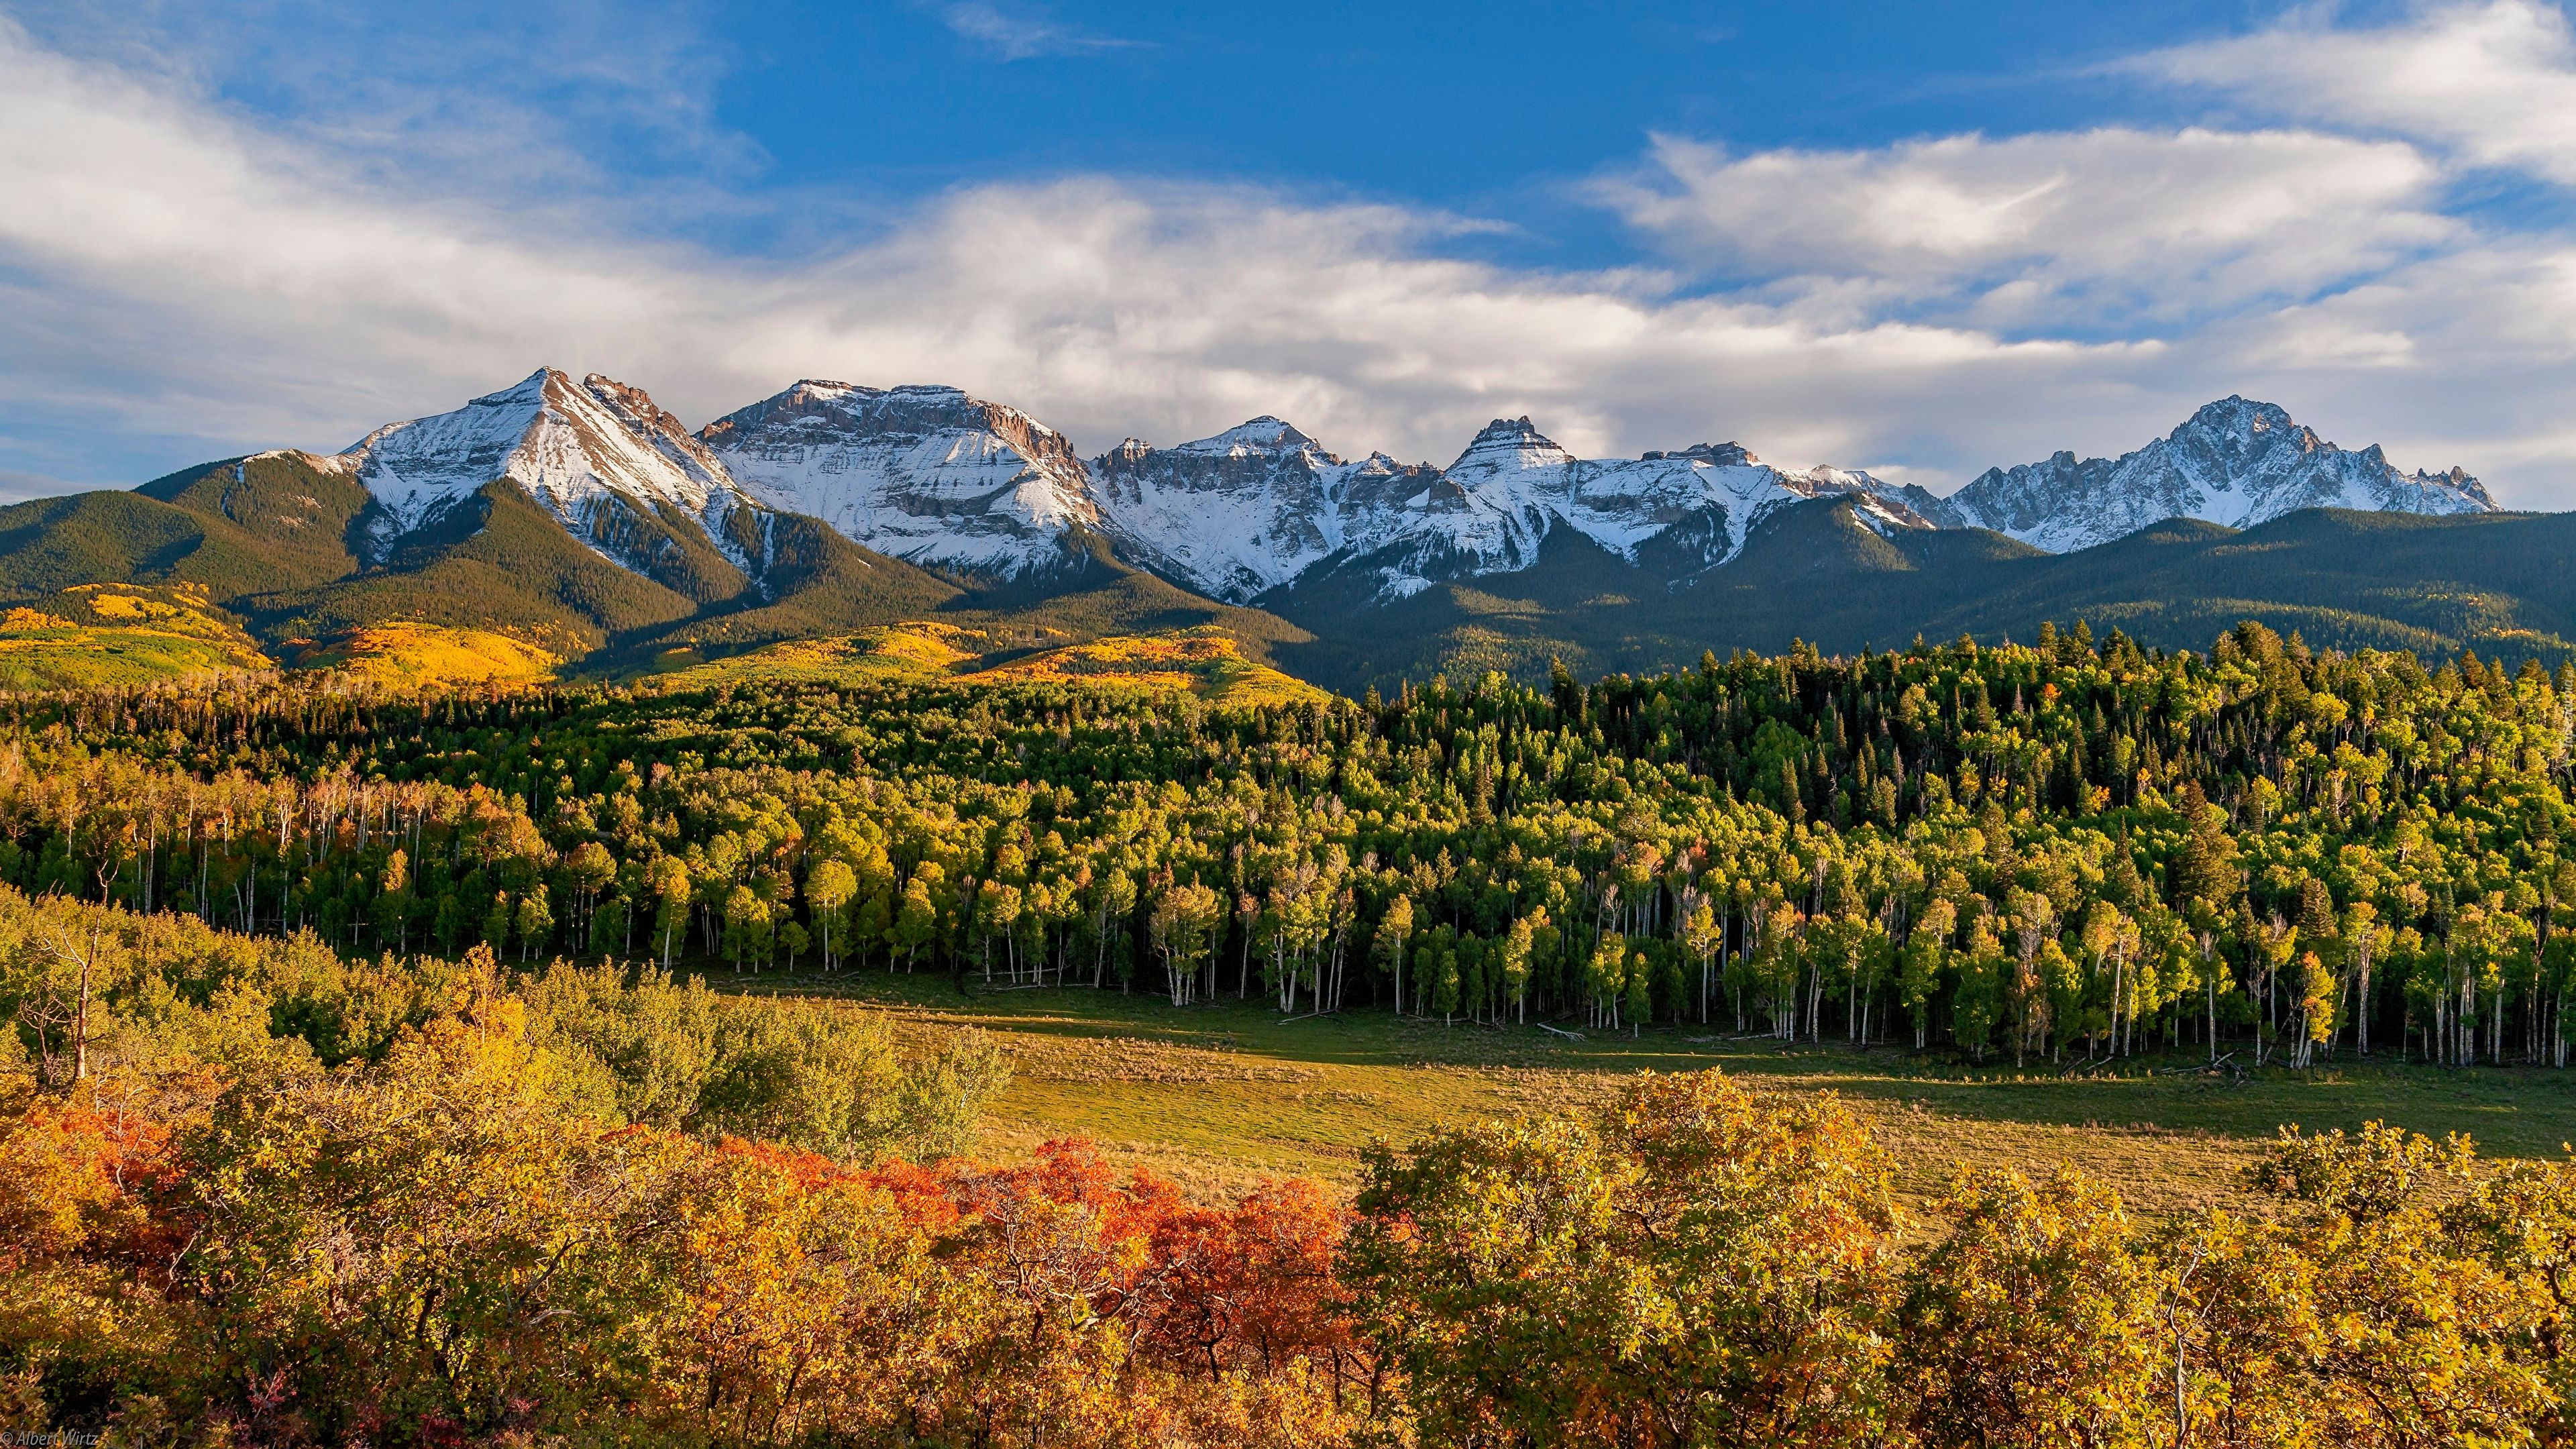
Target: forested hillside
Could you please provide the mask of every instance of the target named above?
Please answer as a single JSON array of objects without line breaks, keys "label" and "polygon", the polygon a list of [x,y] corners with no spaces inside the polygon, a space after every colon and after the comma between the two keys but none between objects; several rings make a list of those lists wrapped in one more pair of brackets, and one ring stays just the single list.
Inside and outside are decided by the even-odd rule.
[{"label": "forested hillside", "polygon": [[2080,626],[2014,645],[1708,658],[1687,674],[1474,682],[1214,705],[1190,693],[1061,676],[973,683],[812,665],[603,688],[417,690],[330,676],[16,695],[0,703],[0,981],[18,1026],[0,1132],[0,1413],[139,1443],[1170,1444],[2382,1444],[2558,1442],[2576,1322],[2551,1286],[2576,1243],[2576,1191],[2563,1164],[2501,1164],[2397,1131],[2283,1137],[2247,1182],[2263,1209],[2142,1222],[2095,1182],[1974,1170],[1913,1221],[1862,1121],[1828,1096],[1749,1093],[1713,1075],[1639,1079],[1600,1111],[1455,1126],[1371,1154],[1355,1199],[1292,1182],[1209,1203],[1070,1141],[1000,1165],[956,1156],[1006,1069],[989,1043],[840,1006],[709,991],[907,973],[975,991],[1124,992],[1187,1009],[1257,998],[1283,1018],[1407,1012],[1425,1034],[1734,1032],[2054,1073],[2158,1067],[2291,1073],[2398,1059],[2484,1073],[2567,1063],[2576,857],[2564,852],[2576,668],[2315,650],[2250,623],[2180,654]]},{"label": "forested hillside", "polygon": [[1534,682],[1559,657],[1583,675],[1681,668],[1704,648],[1782,653],[1802,639],[1830,652],[1901,648],[1915,636],[2029,639],[2044,620],[2085,616],[2154,648],[2204,650],[2210,637],[2248,617],[2322,647],[2411,651],[2430,661],[2472,650],[2556,664],[2576,656],[2576,593],[2562,564],[2576,540],[2576,514],[2480,514],[2436,517],[2309,508],[2241,530],[2193,519],[2167,519],[2097,546],[2053,555],[1984,529],[1874,529],[1850,499],[1827,497],[1775,510],[1754,526],[1740,555],[1721,567],[1695,571],[1645,545],[1633,564],[1579,538],[1551,534],[1530,568],[1440,583],[1402,600],[1372,602],[1362,578],[1308,580],[1259,600],[1316,637],[1280,651],[1282,667],[1347,693],[1440,671],[1467,678],[1491,667]]},{"label": "forested hillside", "polygon": [[712,959],[731,969],[907,970],[1193,996],[1267,994],[1283,1012],[1370,1007],[1473,1021],[1544,1019],[1611,1029],[1680,1020],[2054,1061],[2181,1044],[2261,1061],[2365,1050],[2463,1062],[2564,1060],[2560,1004],[2576,955],[2555,914],[2576,892],[2576,857],[2561,858],[2576,673],[2463,659],[2429,671],[2407,654],[2321,654],[2248,625],[2197,655],[2046,629],[2032,645],[1708,660],[1696,672],[1527,689],[1495,676],[1362,699],[1212,708],[1186,696],[1051,680],[995,684],[782,675],[715,687],[425,694],[276,685],[14,697],[0,767],[0,875],[27,889],[184,912],[253,933],[312,929],[343,951],[420,950]]}]

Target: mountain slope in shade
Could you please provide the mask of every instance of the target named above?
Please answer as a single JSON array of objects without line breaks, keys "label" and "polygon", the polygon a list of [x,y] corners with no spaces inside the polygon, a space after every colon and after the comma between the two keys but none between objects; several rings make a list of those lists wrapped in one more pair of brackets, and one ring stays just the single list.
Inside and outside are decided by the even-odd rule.
[{"label": "mountain slope in shade", "polygon": [[1859,494],[1869,515],[1887,528],[1929,527],[1892,491],[1866,475],[1822,468],[1800,473],[1774,469],[1733,443],[1613,460],[1580,460],[1538,432],[1529,418],[1493,421],[1447,468],[1401,464],[1381,453],[1348,463],[1281,419],[1264,416],[1200,441],[1159,450],[1132,438],[1090,465],[1102,528],[1129,556],[1216,598],[1242,600],[1328,574],[1362,578],[1375,602],[1408,597],[1437,581],[1526,568],[1552,531],[1567,528],[1629,563],[1651,560],[1678,577],[1732,558],[1753,522],[1768,508],[1825,494]]},{"label": "mountain slope in shade", "polygon": [[1358,540],[1371,541],[1386,530],[1400,501],[1428,486],[1439,474],[1428,465],[1404,465],[1381,453],[1350,463],[1278,418],[1263,416],[1196,442],[1158,449],[1132,437],[1090,464],[1101,529],[1128,557],[1205,594],[1238,602],[1285,583]]},{"label": "mountain slope in shade", "polygon": [[1529,566],[1552,530],[1566,528],[1627,563],[1653,562],[1671,579],[1720,565],[1739,554],[1752,527],[1770,510],[1819,496],[1850,494],[1872,526],[1887,529],[1930,528],[1898,496],[1865,474],[1826,468],[1795,472],[1774,468],[1732,442],[1616,460],[1579,460],[1538,432],[1527,417],[1490,422],[1429,489],[1404,501],[1383,536],[1360,561],[1379,575],[1384,596],[1404,597],[1442,579],[1512,571]]},{"label": "mountain slope in shade", "polygon": [[1979,528],[1882,532],[1861,517],[1857,497],[1843,494],[1768,512],[1736,559],[1671,589],[1657,572],[1628,564],[1569,530],[1552,532],[1529,569],[1437,584],[1397,602],[1360,610],[1330,587],[1264,599],[1313,637],[1275,651],[1281,668],[1349,693],[1445,674],[1455,682],[1493,668],[1536,683],[1559,658],[1578,676],[1686,668],[1705,650],[1779,652],[1799,639],[1830,652],[1901,648],[1914,638],[2032,639],[2046,620],[2065,628],[2083,618],[2099,636],[2117,627],[2146,646],[2196,650],[2247,617],[2323,649],[2411,649],[2431,662],[2470,649],[2493,659],[2576,662],[2576,577],[2563,564],[2576,544],[2576,514],[2425,514],[2308,509],[2241,531],[2192,519],[2164,519],[2122,540],[2060,556]]},{"label": "mountain slope in shade", "polygon": [[878,552],[937,569],[998,582],[1059,562],[1067,529],[1099,525],[1086,471],[1066,438],[1018,410],[978,400],[952,387],[914,386],[881,389],[810,379],[708,425],[697,438],[742,486],[770,508],[819,517],[845,536]]},{"label": "mountain slope in shade", "polygon": [[2402,472],[2387,462],[2377,444],[2354,453],[2327,443],[2275,405],[2233,397],[2206,405],[2167,436],[2119,458],[2081,460],[2063,450],[2044,462],[1990,470],[1944,500],[1917,489],[1906,491],[1916,510],[1945,527],[1986,527],[2057,553],[2117,540],[2165,518],[2190,517],[2241,529],[2311,507],[2433,515],[2492,512],[2496,506],[2481,483],[2455,466],[2449,473]]}]

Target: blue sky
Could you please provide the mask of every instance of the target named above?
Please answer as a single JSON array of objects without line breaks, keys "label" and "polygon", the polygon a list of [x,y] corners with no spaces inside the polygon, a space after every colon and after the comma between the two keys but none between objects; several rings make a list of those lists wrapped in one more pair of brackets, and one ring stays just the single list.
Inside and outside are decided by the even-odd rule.
[{"label": "blue sky", "polygon": [[2560,8],[2533,0],[2411,5],[1315,5],[1255,8],[950,0],[858,5],[0,4],[0,352],[0,493],[128,484],[197,460],[276,445],[336,450],[379,422],[446,409],[545,363],[634,381],[693,424],[812,375],[877,384],[944,381],[1026,408],[1095,452],[1128,433],[1168,443],[1276,412],[1342,450],[1446,461],[1486,417],[1526,413],[1568,446],[1601,456],[1733,438],[1782,463],[1860,466],[1946,490],[1990,464],[2132,449],[2216,396],[2264,396],[2348,447],[2380,441],[2403,467],[2466,466],[2515,506],[2576,507],[2576,234],[2576,43]]}]

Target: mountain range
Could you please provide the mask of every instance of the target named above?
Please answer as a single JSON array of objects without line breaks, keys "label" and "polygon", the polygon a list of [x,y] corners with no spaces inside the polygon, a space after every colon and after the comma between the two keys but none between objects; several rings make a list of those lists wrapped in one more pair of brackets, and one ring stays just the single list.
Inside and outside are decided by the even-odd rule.
[{"label": "mountain range", "polygon": [[[2573,631],[2550,578],[2504,596],[2444,547],[2549,548],[2549,521],[2504,514],[2465,470],[2402,472],[2376,448],[2341,450],[2272,405],[2231,396],[2119,459],[2053,458],[1987,472],[1947,498],[1850,469],[1769,465],[1732,440],[1602,460],[1575,458],[1524,417],[1492,421],[1447,465],[1335,453],[1288,421],[1265,415],[1201,440],[1161,447],[1132,437],[1092,459],[1026,412],[938,385],[882,388],[810,379],[692,431],[637,387],[546,369],[451,412],[381,426],[338,455],[274,451],[197,466],[140,486],[0,509],[0,589],[22,599],[96,582],[195,586],[261,639],[290,645],[396,619],[501,630],[606,673],[934,614],[974,623],[1003,648],[1108,631],[1216,625],[1295,672],[1342,687],[1479,667],[1542,672],[1551,655],[1606,669],[1688,663],[1702,648],[1785,645],[1784,627],[1827,647],[1852,648],[1960,627],[2021,632],[2084,608],[2144,639],[2216,614],[2307,611],[2309,635],[2404,640],[2436,652],[2498,638],[2553,656]],[[2287,526],[2292,551],[2353,554],[2221,581],[2232,538]],[[2387,549],[2400,537],[2434,550],[2402,573]],[[2058,566],[2108,551],[2153,567]]]}]

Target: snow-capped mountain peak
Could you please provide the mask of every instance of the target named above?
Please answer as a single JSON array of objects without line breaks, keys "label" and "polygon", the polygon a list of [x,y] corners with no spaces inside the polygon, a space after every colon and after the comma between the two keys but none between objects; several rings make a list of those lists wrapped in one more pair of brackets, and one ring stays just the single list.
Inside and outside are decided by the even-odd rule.
[{"label": "snow-capped mountain peak", "polygon": [[1539,432],[1526,415],[1516,419],[1497,419],[1487,424],[1445,472],[1464,486],[1472,486],[1472,480],[1514,472],[1560,468],[1576,460],[1572,455]]},{"label": "snow-capped mountain peak", "polygon": [[599,510],[619,500],[649,512],[670,505],[700,518],[723,548],[722,516],[742,499],[721,464],[641,390],[593,373],[578,384],[560,370],[543,367],[515,386],[471,400],[452,412],[382,426],[340,455],[379,507],[371,529],[378,545],[425,525],[495,481],[512,481],[587,543],[598,532]]},{"label": "snow-capped mountain peak", "polygon": [[816,516],[865,546],[931,566],[1004,579],[1057,560],[1066,529],[1099,524],[1086,469],[1064,436],[1017,409],[979,400],[954,387],[914,385],[885,389],[811,379],[713,422],[697,436],[734,477],[764,504]]},{"label": "snow-capped mountain peak", "polygon": [[1989,471],[1947,499],[1852,468],[1771,466],[1737,441],[1708,442],[1626,458],[1581,460],[1522,416],[1489,421],[1447,467],[1404,463],[1378,450],[1350,462],[1289,421],[1266,413],[1194,441],[1159,447],[1132,436],[1086,464],[1066,436],[1024,412],[944,385],[877,387],[809,378],[692,433],[641,389],[595,373],[579,379],[548,367],[446,413],[386,425],[318,466],[354,476],[373,500],[363,517],[373,557],[497,483],[511,483],[605,560],[696,592],[739,587],[709,561],[691,529],[765,590],[783,512],[813,515],[863,546],[979,579],[1006,580],[1068,560],[1067,535],[1097,529],[1130,560],[1210,596],[1245,603],[1323,577],[1361,584],[1363,596],[1391,601],[1446,581],[1528,569],[1549,549],[1593,550],[1673,584],[1737,559],[1766,515],[1813,499],[1849,499],[1852,521],[1892,538],[1932,527],[1988,527],[2052,551],[2089,547],[2179,515],[2245,528],[2311,506],[2449,515],[2494,509],[2485,487],[2464,470],[2400,472],[2377,445],[2345,451],[2269,403],[2233,396],[2204,405],[2166,435],[2114,460],[2057,452],[2042,462]]},{"label": "snow-capped mountain peak", "polygon": [[2061,450],[2043,462],[1990,470],[1945,500],[1918,501],[1918,507],[1943,525],[1988,527],[2052,551],[2077,549],[2117,539],[2167,517],[2194,517],[2243,528],[2304,508],[2325,507],[2432,514],[2492,511],[2496,506],[2482,484],[2458,467],[2439,473],[2405,473],[2388,463],[2378,444],[2350,452],[2324,440],[2274,404],[2233,396],[2207,404],[2167,435],[2117,459],[2079,459]]},{"label": "snow-capped mountain peak", "polygon": [[1314,439],[1282,420],[1267,414],[1203,439],[1179,445],[1172,451],[1224,455],[1240,450],[1251,452],[1288,452],[1311,450],[1326,458],[1331,458]]},{"label": "snow-capped mountain peak", "polygon": [[1279,418],[1264,415],[1203,439],[1159,449],[1132,437],[1092,462],[1093,495],[1103,530],[1130,557],[1213,596],[1242,601],[1288,581],[1346,544],[1345,508],[1355,487],[1366,493],[1371,481],[1396,475],[1376,458],[1353,465],[1324,450],[1312,437]]}]

